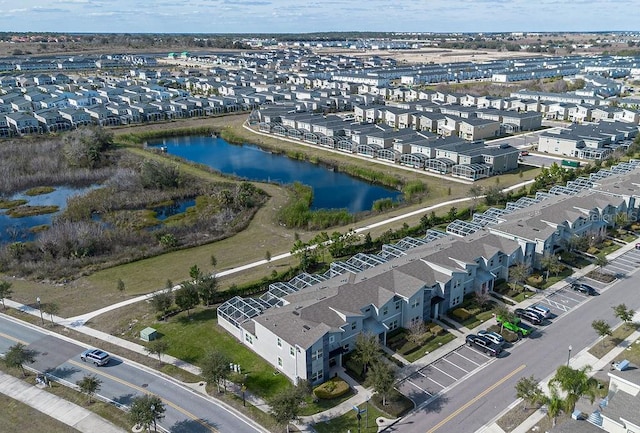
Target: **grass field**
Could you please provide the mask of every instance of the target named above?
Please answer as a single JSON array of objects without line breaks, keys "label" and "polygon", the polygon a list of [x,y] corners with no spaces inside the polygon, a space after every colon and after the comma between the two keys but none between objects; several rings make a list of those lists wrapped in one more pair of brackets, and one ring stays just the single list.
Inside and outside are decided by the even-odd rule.
[{"label": "grass field", "polygon": [[[167,280],[177,283],[187,278],[190,267],[196,263],[204,272],[213,270],[210,264],[212,254],[217,260],[216,272],[263,259],[267,250],[273,256],[290,250],[297,234],[303,242],[312,239],[318,232],[288,229],[275,224],[277,211],[287,202],[288,196],[286,190],[276,185],[256,183],[272,197],[263,208],[259,210],[247,229],[232,237],[221,241],[185,250],[173,252],[95,272],[64,284],[58,285],[13,279],[14,300],[33,305],[39,296],[43,303],[54,302],[60,307],[59,316],[69,317],[100,308],[120,301],[127,297],[149,292],[164,287]],[[174,122],[113,129],[116,135],[130,132],[200,126],[227,127],[232,128],[234,134],[250,142],[260,142],[264,145],[277,147],[283,151],[302,151],[312,160],[326,160],[333,165],[352,164],[376,169],[406,180],[420,179],[427,184],[429,192],[423,201],[401,209],[394,209],[385,214],[373,214],[355,225],[364,225],[380,221],[403,212],[419,209],[446,200],[468,196],[469,185],[462,184],[432,177],[425,173],[403,170],[397,167],[383,166],[344,155],[330,154],[318,148],[303,147],[269,137],[255,136],[241,127],[247,115],[242,114],[206,119],[187,119],[183,122]],[[230,286],[259,280],[274,269],[283,270],[294,264],[294,258],[271,263],[220,279],[221,291]],[[505,187],[535,177],[539,170],[528,169],[521,173],[500,175],[500,185]],[[372,238],[378,236],[390,228],[397,229],[405,223],[411,226],[418,224],[421,214],[371,231]],[[185,170],[212,179],[216,175],[208,171],[198,170],[189,165],[183,165]],[[125,284],[125,290],[122,295],[117,289],[117,283],[120,278]],[[487,186],[495,185],[495,179],[487,179],[477,183]],[[346,231],[349,227],[339,227],[328,231]],[[159,158],[164,156],[149,153],[150,157]],[[132,152],[142,152],[141,148],[133,148]],[[449,209],[441,209],[439,214],[445,214]]]},{"label": "grass field", "polygon": [[20,402],[4,395],[0,393],[0,407],[2,407],[2,418],[1,422],[3,430],[8,433],[14,432],[27,433],[40,433],[44,432],[51,433],[78,433],[79,431]]}]

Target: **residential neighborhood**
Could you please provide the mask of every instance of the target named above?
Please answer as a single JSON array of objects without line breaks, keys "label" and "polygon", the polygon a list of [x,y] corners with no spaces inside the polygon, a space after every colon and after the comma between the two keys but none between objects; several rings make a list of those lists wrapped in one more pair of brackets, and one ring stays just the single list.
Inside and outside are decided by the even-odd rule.
[{"label": "residential neighborhood", "polygon": [[[396,432],[559,433],[640,433],[640,298],[637,293],[640,256],[640,111],[640,34],[633,32],[579,34],[546,32],[448,33],[395,30],[290,34],[68,34],[57,38],[38,32],[0,38],[0,49],[13,53],[0,58],[0,137],[6,181],[0,194],[0,215],[7,219],[0,245],[0,401],[7,402],[8,429],[28,433],[49,424],[53,433],[68,431],[118,433],[129,431],[272,433]],[[381,197],[355,210],[315,204],[319,188],[281,177],[289,161],[328,172],[322,187],[341,175],[363,183],[324,191],[363,203],[365,187],[381,187]],[[227,5],[212,15],[210,4],[151,5],[145,13],[132,4],[124,15],[144,22],[162,7],[162,22],[206,19],[223,28],[230,8],[247,14],[233,25],[251,21],[263,2]],[[239,173],[240,159],[275,169],[262,179]],[[298,4],[279,9],[269,7],[270,20],[302,16]],[[86,17],[108,19],[121,13],[106,5]],[[205,158],[196,161],[175,150],[197,149]],[[220,169],[207,161],[228,158],[228,167]],[[385,20],[400,8],[376,11]],[[49,194],[62,196],[65,203],[52,205]],[[39,5],[31,13],[58,14]],[[337,0],[334,21],[347,2]],[[218,154],[210,149],[219,144],[230,145]]]}]

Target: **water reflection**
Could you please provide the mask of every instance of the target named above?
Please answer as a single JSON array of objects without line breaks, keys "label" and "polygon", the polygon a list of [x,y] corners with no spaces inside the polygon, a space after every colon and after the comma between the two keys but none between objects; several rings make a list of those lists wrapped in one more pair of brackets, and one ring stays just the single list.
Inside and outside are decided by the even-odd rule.
[{"label": "water reflection", "polygon": [[313,209],[347,208],[352,213],[370,210],[374,201],[384,198],[400,199],[401,193],[395,190],[374,185],[330,169],[303,161],[294,160],[282,155],[275,155],[256,146],[245,144],[241,146],[233,145],[218,137],[201,136],[171,138],[149,142],[149,146],[166,147],[168,153],[178,156],[190,161],[207,165],[223,173],[251,180],[289,184],[297,181],[312,187],[314,192]]},{"label": "water reflection", "polygon": [[23,193],[16,194],[8,198],[8,200],[27,200],[25,205],[34,206],[58,206],[59,210],[53,213],[15,218],[8,216],[5,209],[0,210],[0,243],[14,242],[19,241],[25,242],[34,240],[37,235],[30,230],[36,227],[51,224],[54,217],[62,212],[66,206],[67,199],[76,195],[82,195],[96,186],[77,188],[62,186],[58,186],[50,193],[33,196],[29,196]]}]

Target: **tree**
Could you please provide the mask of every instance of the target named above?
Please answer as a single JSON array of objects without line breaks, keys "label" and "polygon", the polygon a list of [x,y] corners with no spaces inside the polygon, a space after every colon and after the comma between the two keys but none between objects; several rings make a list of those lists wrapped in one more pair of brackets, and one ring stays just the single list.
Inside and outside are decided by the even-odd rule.
[{"label": "tree", "polygon": [[393,389],[396,377],[396,371],[394,367],[383,359],[379,359],[378,361],[373,363],[369,371],[365,384],[369,386],[373,387],[374,391],[382,397],[382,405],[385,406],[389,394]]},{"label": "tree", "polygon": [[92,404],[92,396],[98,392],[103,381],[99,379],[94,375],[85,375],[82,379],[76,382],[76,385],[80,388],[81,392],[85,393],[88,397],[88,404]]},{"label": "tree", "polygon": [[216,277],[213,275],[208,275],[200,278],[196,283],[198,293],[200,301],[207,306],[209,306],[215,302],[216,296],[218,289],[218,283]]},{"label": "tree", "polygon": [[156,339],[149,342],[145,348],[145,351],[151,355],[157,356],[160,363],[162,363],[161,356],[166,353],[169,347],[168,342],[162,339]]},{"label": "tree", "polygon": [[7,366],[12,367],[19,367],[22,372],[22,376],[25,377],[26,373],[24,368],[24,364],[29,363],[31,364],[35,362],[35,357],[37,353],[33,350],[27,349],[25,345],[21,343],[17,343],[10,347],[4,356],[4,361]]},{"label": "tree", "polygon": [[576,402],[583,396],[588,396],[592,404],[597,395],[597,380],[588,377],[589,365],[577,370],[567,366],[560,366],[557,370],[555,375],[549,382],[551,386],[558,386],[561,390],[565,392],[565,407],[569,413],[574,411]]},{"label": "tree", "polygon": [[502,320],[499,322],[501,326],[501,333],[504,328],[504,321],[513,322],[516,316],[510,309],[503,305],[499,305],[494,308],[493,312],[496,317],[500,317]]},{"label": "tree", "polygon": [[558,258],[555,254],[545,254],[541,259],[541,264],[542,268],[552,273],[557,277],[564,267]]},{"label": "tree", "polygon": [[524,263],[520,262],[510,268],[509,269],[509,277],[516,287],[521,284],[524,289],[524,282],[529,274],[530,270],[528,266]]},{"label": "tree", "polygon": [[156,312],[161,312],[163,315],[163,320],[165,320],[167,312],[172,306],[174,301],[174,297],[170,287],[164,290],[157,292],[152,296],[151,301],[152,306]]},{"label": "tree", "polygon": [[603,267],[608,265],[609,261],[608,260],[604,254],[600,254],[595,257],[594,263],[597,267],[598,271],[601,272]]},{"label": "tree", "polygon": [[377,336],[370,333],[358,334],[356,341],[353,358],[357,361],[361,363],[363,376],[367,373],[369,367],[379,359],[381,347]]},{"label": "tree", "polygon": [[230,373],[230,369],[229,367],[231,360],[228,356],[221,352],[217,351],[208,351],[205,355],[201,363],[201,374],[205,380],[210,383],[215,383],[219,393],[220,391],[220,384],[223,383],[226,392],[226,380]]},{"label": "tree", "polygon": [[449,210],[447,214],[447,218],[450,223],[456,219],[457,212],[457,208],[456,208],[452,206]]},{"label": "tree", "polygon": [[591,325],[594,330],[596,331],[600,338],[601,336],[602,338],[601,343],[604,347],[604,337],[612,335],[612,331],[610,326],[606,321],[602,320],[594,320]]},{"label": "tree", "polygon": [[475,184],[469,188],[468,193],[471,196],[472,200],[471,213],[472,217],[477,205],[477,199],[481,196],[483,195],[483,189],[481,185],[477,185]]},{"label": "tree", "polygon": [[50,319],[53,325],[54,323],[53,316],[59,312],[59,308],[58,304],[50,302],[48,303],[44,303],[41,308],[43,312],[50,315]]},{"label": "tree", "polygon": [[294,420],[297,419],[303,399],[301,398],[299,390],[293,386],[277,393],[269,402],[271,409],[271,413],[279,425],[286,425],[286,431],[289,433],[289,423]]},{"label": "tree", "polygon": [[217,265],[217,260],[216,256],[212,254],[210,258],[210,260],[211,266],[215,268]]},{"label": "tree", "polygon": [[125,284],[123,280],[122,279],[118,279],[117,284],[117,290],[123,295],[125,291]]},{"label": "tree", "polygon": [[566,406],[566,402],[560,397],[557,390],[553,387],[550,388],[551,395],[548,397],[545,396],[544,403],[547,407],[547,416],[552,419],[553,426],[555,426],[558,415],[562,412],[563,408]]},{"label": "tree", "polygon": [[175,299],[175,304],[183,310],[187,309],[188,317],[190,317],[190,309],[198,305],[199,301],[199,297],[198,290],[196,286],[193,282],[186,282],[182,284],[182,288],[176,292]]},{"label": "tree", "polygon": [[268,249],[265,253],[265,259],[268,263],[270,262],[272,257],[271,256],[270,250],[269,252]]},{"label": "tree", "polygon": [[158,396],[147,394],[133,398],[129,409],[128,416],[129,419],[133,424],[149,431],[152,424],[154,427],[154,431],[157,431],[157,421],[164,417],[165,407],[162,401]]},{"label": "tree", "polygon": [[[516,384],[515,388],[517,397],[522,399],[526,402],[532,405],[543,401],[544,395],[539,385],[539,380],[533,376],[528,377],[522,377]],[[525,410],[527,409],[526,404],[523,409]]]},{"label": "tree", "polygon": [[615,316],[619,319],[624,322],[627,328],[632,321],[635,314],[634,310],[627,308],[626,304],[623,303],[616,306],[612,307],[614,311]]},{"label": "tree", "polygon": [[484,311],[491,303],[491,296],[488,291],[484,290],[479,290],[475,292],[474,293],[474,299],[476,304]]},{"label": "tree", "polygon": [[192,279],[196,281],[200,279],[202,276],[203,275],[201,271],[197,265],[195,263],[194,265],[190,267],[189,274]]},{"label": "tree", "polygon": [[424,321],[417,321],[412,324],[409,328],[409,332],[406,338],[410,343],[417,345],[421,343],[424,338],[427,331],[427,328]]},{"label": "tree", "polygon": [[13,292],[11,289],[12,283],[6,280],[0,280],[0,297],[2,300],[4,310],[5,308],[6,310],[5,299],[10,299]]}]

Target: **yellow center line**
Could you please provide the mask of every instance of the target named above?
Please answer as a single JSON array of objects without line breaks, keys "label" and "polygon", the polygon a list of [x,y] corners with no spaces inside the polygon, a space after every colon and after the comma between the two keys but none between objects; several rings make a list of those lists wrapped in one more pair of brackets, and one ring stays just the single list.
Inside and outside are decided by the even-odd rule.
[{"label": "yellow center line", "polygon": [[13,341],[17,343],[21,343],[25,345],[26,345],[30,344],[25,341],[21,340],[9,335],[0,332],[0,337],[2,337]]},{"label": "yellow center line", "polygon": [[[99,370],[88,366],[84,363],[72,360],[68,363],[78,366],[105,377],[137,390],[143,393],[151,395],[156,395],[141,387],[104,372],[103,370]],[[217,429],[209,425],[198,417],[179,406],[170,401],[158,396],[163,402],[172,407],[203,426],[212,432],[217,432]]]},{"label": "yellow center line", "polygon": [[469,407],[484,397],[489,393],[499,386],[524,369],[527,366],[523,364],[501,379],[489,387],[472,399],[441,421],[426,433],[432,433],[439,429]]}]

